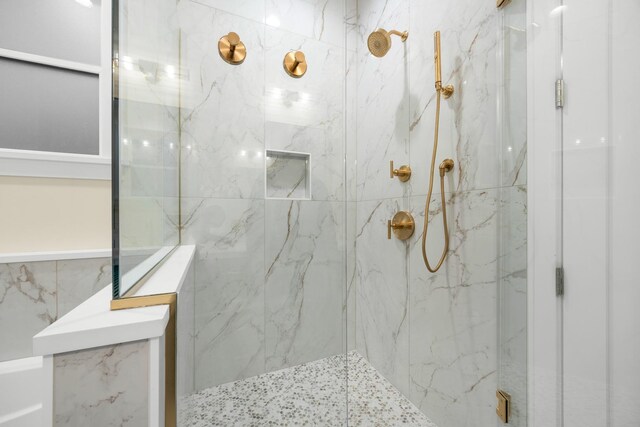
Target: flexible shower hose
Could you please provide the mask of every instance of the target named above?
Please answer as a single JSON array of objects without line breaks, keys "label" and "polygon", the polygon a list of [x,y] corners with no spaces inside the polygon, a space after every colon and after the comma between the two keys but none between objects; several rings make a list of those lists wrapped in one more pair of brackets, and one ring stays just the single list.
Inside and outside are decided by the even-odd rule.
[{"label": "flexible shower hose", "polygon": [[422,238],[422,253],[424,262],[428,270],[433,273],[437,272],[442,265],[447,255],[449,247],[449,236],[447,220],[445,192],[444,189],[444,178],[447,170],[445,164],[446,160],[440,166],[440,182],[444,236],[445,242],[443,251],[436,266],[432,267],[429,261],[426,251],[426,245],[429,222],[429,211],[433,187],[433,183],[438,145],[440,108],[441,98],[441,88],[438,86],[436,90],[436,112],[433,150],[431,162],[428,193],[426,198],[426,202],[424,218],[424,230]]}]

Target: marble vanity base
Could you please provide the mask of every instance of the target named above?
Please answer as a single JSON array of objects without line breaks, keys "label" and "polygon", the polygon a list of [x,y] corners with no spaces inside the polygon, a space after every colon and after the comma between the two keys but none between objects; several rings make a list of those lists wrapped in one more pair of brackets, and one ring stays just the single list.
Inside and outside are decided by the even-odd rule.
[{"label": "marble vanity base", "polygon": [[260,426],[264,425],[295,426],[315,425],[322,426],[335,426],[346,425],[347,413],[347,382],[349,393],[348,402],[349,426],[414,426],[437,427],[379,373],[355,350],[347,355],[339,355],[203,390],[182,399],[179,410],[179,427],[230,426]]}]

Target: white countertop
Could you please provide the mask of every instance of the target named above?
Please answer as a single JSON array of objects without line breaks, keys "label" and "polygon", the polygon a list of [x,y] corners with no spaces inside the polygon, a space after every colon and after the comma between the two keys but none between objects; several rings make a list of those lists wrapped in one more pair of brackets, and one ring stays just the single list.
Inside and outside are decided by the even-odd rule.
[{"label": "white countertop", "polygon": [[[157,306],[113,311],[109,310],[112,292],[110,284],[32,338],[34,355],[49,355],[120,343],[153,338],[163,335],[169,316],[168,306]],[[188,245],[177,248],[135,295],[147,295],[172,292],[179,292],[194,256],[195,246]]]}]

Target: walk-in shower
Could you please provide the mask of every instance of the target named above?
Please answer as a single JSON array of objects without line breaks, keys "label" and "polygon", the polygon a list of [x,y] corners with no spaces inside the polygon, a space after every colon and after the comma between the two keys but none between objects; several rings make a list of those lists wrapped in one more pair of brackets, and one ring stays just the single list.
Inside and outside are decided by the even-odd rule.
[{"label": "walk-in shower", "polygon": [[[507,214],[513,204],[524,203],[517,191],[475,182],[499,166],[483,164],[475,153],[479,146],[492,153],[503,150],[496,135],[495,69],[483,67],[484,57],[498,58],[500,18],[507,12],[488,3],[472,14],[468,2],[455,1],[460,17],[444,23],[427,5],[400,1],[391,9],[378,2],[337,1],[324,4],[304,1],[268,2],[264,8],[227,2],[165,1],[155,17],[173,31],[163,35],[136,27],[147,11],[141,2],[120,2],[118,29],[120,129],[121,189],[120,221],[132,232],[143,230],[142,207],[159,214],[167,228],[161,250],[175,241],[169,230],[174,223],[181,245],[195,245],[192,335],[178,339],[176,402],[178,425],[412,425],[454,427],[486,425],[495,422],[496,389],[512,395],[512,424],[524,426],[526,397],[500,383],[501,362],[512,361],[513,370],[524,367],[514,355],[500,356],[502,342],[495,341],[500,320],[498,294],[505,281],[497,272],[497,262],[514,258],[509,230],[527,217]],[[157,143],[164,173],[164,187],[140,187],[155,170],[150,155]],[[468,39],[463,32],[480,25],[492,25],[495,30]],[[436,161],[440,164],[440,186],[434,190]],[[441,254],[434,265],[426,255],[436,250]],[[179,173],[179,187],[170,184],[174,173]],[[404,42],[392,49],[392,36]],[[474,125],[493,122],[487,131]],[[525,269],[518,259],[510,268]],[[508,121],[510,112],[503,110],[501,120]],[[118,307],[132,306],[127,301],[114,303]],[[509,321],[524,326],[523,318]]]}]

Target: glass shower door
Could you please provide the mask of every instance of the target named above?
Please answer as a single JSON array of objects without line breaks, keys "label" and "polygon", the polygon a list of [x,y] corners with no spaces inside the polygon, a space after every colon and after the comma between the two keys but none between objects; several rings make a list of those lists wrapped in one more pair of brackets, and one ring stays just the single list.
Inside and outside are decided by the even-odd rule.
[{"label": "glass shower door", "polygon": [[640,177],[637,161],[640,157],[638,109],[637,101],[640,97],[640,62],[637,54],[640,41],[640,4],[631,0],[613,0],[605,2],[565,0],[562,6],[563,79],[566,89],[565,105],[562,111],[562,253],[565,283],[562,305],[562,404],[564,427],[637,426],[640,421],[640,312],[636,307],[640,297],[636,267],[640,246],[640,191],[638,185]]}]

